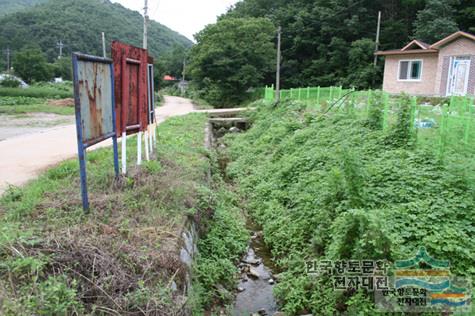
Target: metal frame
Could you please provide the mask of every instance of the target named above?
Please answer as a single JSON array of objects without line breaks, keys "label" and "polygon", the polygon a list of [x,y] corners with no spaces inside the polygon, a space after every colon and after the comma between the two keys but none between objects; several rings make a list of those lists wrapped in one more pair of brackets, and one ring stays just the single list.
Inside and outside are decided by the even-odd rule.
[{"label": "metal frame", "polygon": [[[84,211],[88,213],[89,209],[89,205],[87,185],[86,158],[86,149],[94,145],[107,139],[112,138],[113,142],[114,164],[114,171],[117,178],[119,175],[118,148],[117,144],[116,125],[115,99],[114,72],[113,63],[112,59],[89,55],[74,52],[72,56],[73,70],[74,94],[75,104],[76,126],[77,134],[78,154],[80,166],[80,174],[81,186],[82,202]],[[81,115],[81,110],[80,87],[79,78],[78,61],[82,61],[107,64],[110,66],[111,80],[111,92],[112,124],[113,132],[107,134],[89,141],[83,143],[83,134],[82,129],[83,123]]]},{"label": "metal frame", "polygon": [[154,72],[154,65],[149,61],[147,69],[148,85],[148,121],[149,125],[155,123],[155,113],[154,94],[154,80],[153,76]]}]

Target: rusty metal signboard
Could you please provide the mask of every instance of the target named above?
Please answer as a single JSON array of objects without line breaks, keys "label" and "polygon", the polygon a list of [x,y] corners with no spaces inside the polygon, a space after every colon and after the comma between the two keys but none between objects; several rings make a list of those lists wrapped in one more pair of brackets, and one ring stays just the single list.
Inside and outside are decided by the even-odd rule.
[{"label": "rusty metal signboard", "polygon": [[117,113],[117,135],[120,137],[126,134],[133,134],[145,130],[148,124],[148,91],[147,86],[148,58],[147,51],[144,49],[125,44],[117,41],[112,41],[112,57],[114,65],[116,113]]},{"label": "rusty metal signboard", "polygon": [[73,53],[73,72],[75,105],[78,151],[80,166],[81,186],[83,207],[86,212],[89,208],[89,204],[87,192],[87,184],[85,151],[89,147],[110,138],[113,138],[114,163],[115,173],[117,177],[119,172],[117,142],[115,109],[114,86],[114,71],[111,59],[77,53]]},{"label": "rusty metal signboard", "polygon": [[[142,132],[147,130],[148,122],[148,85],[147,81],[148,65],[148,57],[147,50],[122,43],[117,41],[112,41],[112,56],[114,67],[116,112],[117,114],[116,131],[118,137],[122,137],[122,172],[126,175],[127,166],[126,149],[127,135],[138,133],[137,140],[137,165],[140,165],[142,160]],[[147,147],[145,152],[148,154]]]}]

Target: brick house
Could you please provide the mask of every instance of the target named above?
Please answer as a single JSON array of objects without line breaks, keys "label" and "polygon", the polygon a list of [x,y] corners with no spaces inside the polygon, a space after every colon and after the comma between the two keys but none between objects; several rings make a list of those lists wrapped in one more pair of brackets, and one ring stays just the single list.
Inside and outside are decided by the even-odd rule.
[{"label": "brick house", "polygon": [[415,39],[400,50],[376,51],[376,56],[385,56],[385,64],[383,90],[389,93],[396,94],[404,92],[413,95],[436,96],[469,95],[475,95],[475,36],[465,32],[459,31],[431,45]]}]

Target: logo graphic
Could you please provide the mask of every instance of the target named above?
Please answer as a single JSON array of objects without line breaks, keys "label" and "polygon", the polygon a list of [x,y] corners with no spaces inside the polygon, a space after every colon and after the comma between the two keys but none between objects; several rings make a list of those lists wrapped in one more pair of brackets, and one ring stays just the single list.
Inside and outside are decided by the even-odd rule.
[{"label": "logo graphic", "polygon": [[375,297],[381,308],[394,310],[413,311],[433,310],[442,311],[463,311],[470,310],[471,306],[471,283],[469,279],[453,276],[450,270],[450,262],[447,260],[439,260],[434,258],[429,255],[425,247],[421,247],[415,257],[405,260],[396,261],[394,264],[394,287],[388,291],[383,291],[379,297]]}]

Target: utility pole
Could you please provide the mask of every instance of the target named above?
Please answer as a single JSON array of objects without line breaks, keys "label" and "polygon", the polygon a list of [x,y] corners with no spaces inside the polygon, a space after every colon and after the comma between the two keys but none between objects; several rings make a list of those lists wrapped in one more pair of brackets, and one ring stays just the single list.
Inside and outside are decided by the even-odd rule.
[{"label": "utility pole", "polygon": [[[147,50],[147,42],[148,36],[147,32],[148,22],[148,1],[146,0],[144,2],[144,14],[143,37],[143,48]],[[142,131],[139,131],[137,138],[137,165],[141,165],[142,161]],[[150,159],[150,153],[148,143],[149,145],[149,137],[150,125],[148,125],[147,128],[144,133],[145,143],[145,157],[147,161]]]},{"label": "utility pole", "polygon": [[11,56],[11,52],[10,47],[7,47],[6,52],[5,50],[6,56],[6,61],[7,61],[6,65],[7,69],[6,69],[8,74],[9,70],[10,72],[11,67],[10,62]]},{"label": "utility pole", "polygon": [[103,56],[104,58],[108,57],[106,55],[106,47],[105,38],[105,34],[106,33],[102,32],[102,44],[103,52]]},{"label": "utility pole", "polygon": [[64,45],[61,40],[57,43],[57,47],[59,48],[59,55],[58,59],[61,59],[62,57],[62,53]]},{"label": "utility pole", "polygon": [[278,27],[277,38],[277,53],[276,72],[276,103],[280,102],[280,76],[281,56],[281,32],[282,30],[280,26]]},{"label": "utility pole", "polygon": [[148,45],[147,41],[148,37],[148,0],[145,0],[144,13],[144,24],[143,43],[143,48],[146,49],[147,49]]},{"label": "utility pole", "polygon": [[[376,35],[375,52],[375,53],[379,50],[380,38],[381,19],[381,11],[379,11],[378,14],[377,32]],[[378,56],[376,55],[374,55],[374,64],[375,68],[377,66]]]},{"label": "utility pole", "polygon": [[184,82],[186,78],[186,57],[185,55],[183,62],[183,68],[182,77],[182,81]]}]

